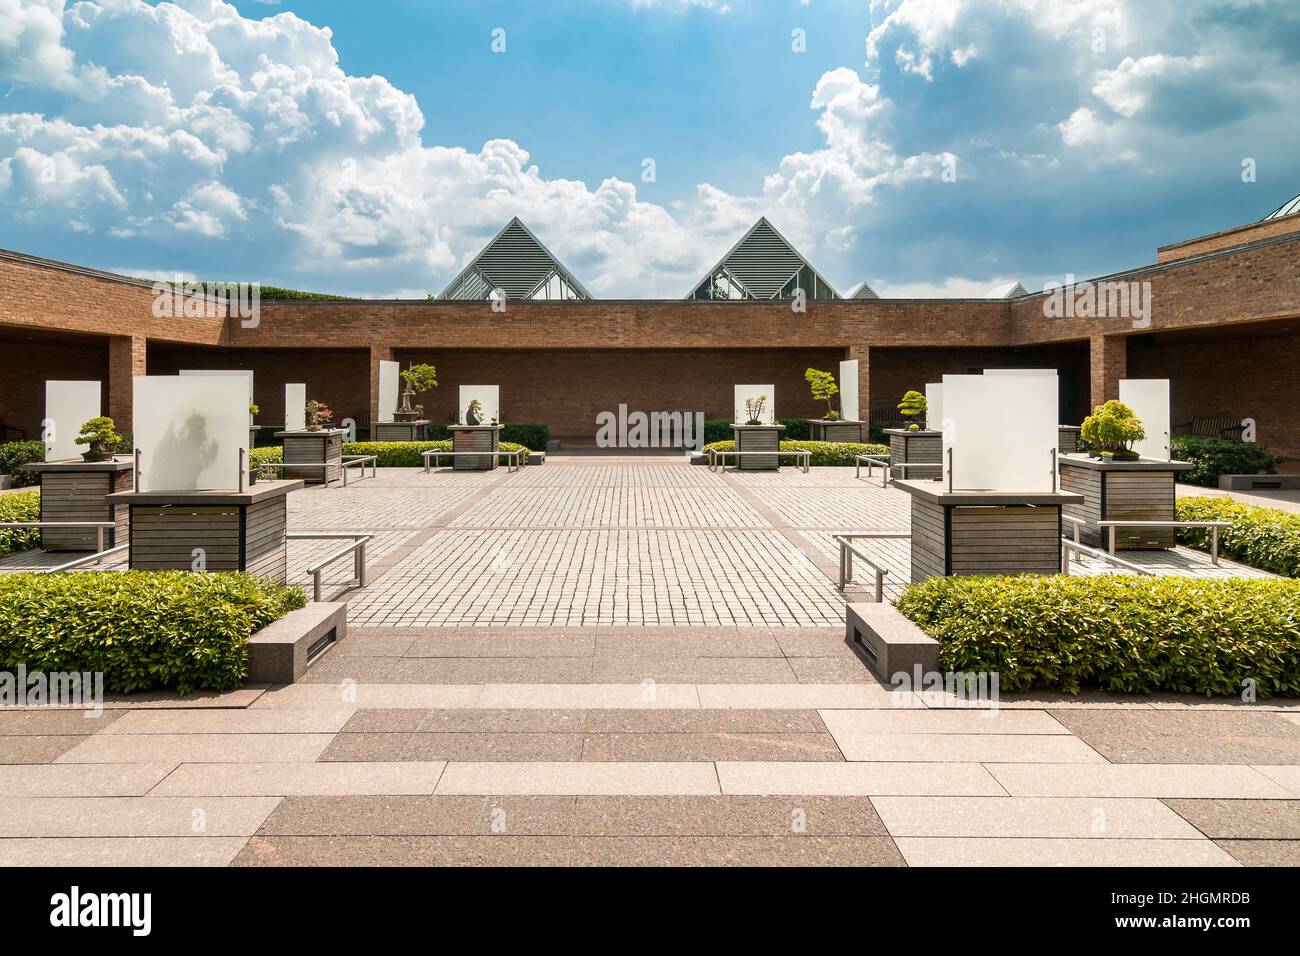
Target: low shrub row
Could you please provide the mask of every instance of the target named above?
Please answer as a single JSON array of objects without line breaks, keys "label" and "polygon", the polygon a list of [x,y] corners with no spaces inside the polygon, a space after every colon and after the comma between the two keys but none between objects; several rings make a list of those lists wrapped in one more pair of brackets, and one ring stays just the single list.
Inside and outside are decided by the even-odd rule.
[{"label": "low shrub row", "polygon": [[249,459],[250,469],[266,463],[279,463],[283,461],[283,449],[280,445],[254,448],[249,450]]},{"label": "low shrub row", "polygon": [[1174,459],[1190,462],[1194,467],[1189,471],[1179,474],[1178,481],[1199,486],[1218,487],[1218,476],[1226,474],[1273,474],[1284,459],[1273,454],[1260,444],[1212,437],[1175,435],[1170,440],[1171,455]]},{"label": "low shrub row", "polygon": [[[732,431],[733,419],[710,419],[704,421],[704,443],[710,443],[731,440],[733,435]],[[809,420],[805,418],[784,418],[776,420],[778,424],[784,425],[786,429],[782,435],[782,439],[792,441],[809,440],[811,433]]]},{"label": "low shrub row", "polygon": [[[377,467],[423,467],[422,451],[431,450],[452,451],[452,440],[436,441],[394,442],[352,442],[343,444],[342,449],[344,455],[377,455]],[[528,451],[528,447],[512,442],[500,441],[499,445],[501,452],[512,452],[522,448]]]},{"label": "low shrub row", "polygon": [[[508,442],[541,451],[546,450],[549,440],[549,426],[539,423],[503,423],[499,437],[502,444]],[[432,440],[441,441],[451,439],[451,424],[436,423],[429,426],[429,435]]]},{"label": "low shrub row", "polygon": [[244,573],[129,572],[0,575],[0,670],[13,670],[22,663],[29,672],[103,672],[106,689],[120,693],[170,687],[184,694],[195,689],[222,691],[241,686],[247,673],[249,636],[289,612],[306,604],[302,589],[274,584]]},{"label": "low shrub row", "polygon": [[39,440],[23,440],[0,444],[0,474],[10,475],[12,486],[29,486],[39,483],[39,474],[22,467],[28,463],[44,461],[44,442]]},{"label": "low shrub row", "polygon": [[[1262,570],[1292,578],[1300,578],[1300,515],[1278,509],[1252,505],[1224,497],[1203,496],[1177,499],[1176,518],[1181,521],[1227,520],[1233,522],[1230,528],[1219,530],[1219,549],[1224,556]],[[1210,549],[1211,534],[1209,530],[1179,529],[1178,542],[1206,551]]]},{"label": "low shrub row", "polygon": [[[809,463],[813,466],[853,466],[857,455],[869,454],[874,455],[888,455],[890,450],[888,446],[875,444],[811,441],[780,441],[781,451],[806,450],[813,452]],[[706,453],[710,449],[721,451],[734,451],[735,441],[728,440],[710,443],[701,450]],[[796,458],[782,456],[781,461],[782,465],[795,465]]]},{"label": "low shrub row", "polygon": [[1163,691],[1241,695],[1244,681],[1251,681],[1259,696],[1300,694],[1300,581],[1282,580],[1107,576],[1089,577],[938,577],[907,587],[896,607],[941,644],[940,663],[944,670],[998,673],[1001,691],[1053,688],[1075,693],[1087,686],[1128,693]]},{"label": "low shrub row", "polygon": [[[40,492],[35,490],[0,494],[0,522],[17,522],[38,521],[40,517]],[[37,529],[0,529],[0,556],[33,548],[38,545],[40,533]]]}]

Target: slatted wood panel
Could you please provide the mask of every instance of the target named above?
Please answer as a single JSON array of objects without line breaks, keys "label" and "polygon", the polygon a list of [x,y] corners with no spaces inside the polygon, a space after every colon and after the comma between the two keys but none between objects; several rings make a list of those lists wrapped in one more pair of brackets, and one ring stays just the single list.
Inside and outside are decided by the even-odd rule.
[{"label": "slatted wood panel", "polygon": [[[1175,520],[1175,481],[1173,472],[1106,472],[1104,480],[1104,507],[1106,520]],[[1175,529],[1117,529],[1117,549],[1166,549],[1175,547]]]},{"label": "slatted wood panel", "polygon": [[934,463],[934,468],[917,468],[897,469],[891,468],[891,477],[922,480],[940,478],[942,473],[942,435],[890,435],[891,463]]},{"label": "slatted wood panel", "polygon": [[863,441],[863,423],[832,422],[828,423],[810,422],[811,436],[813,440],[836,442],[845,442],[858,443]]},{"label": "slatted wood panel", "polygon": [[[1061,490],[1084,494],[1083,503],[1065,505],[1065,513],[1088,522],[1081,534],[1082,543],[1096,547],[1105,547],[1108,539],[1096,523],[1102,520],[1175,520],[1175,471],[1103,471],[1075,466],[1063,461],[1061,469]],[[1117,533],[1117,550],[1167,549],[1174,547],[1176,532],[1172,529],[1119,529]]]},{"label": "slatted wood panel", "polygon": [[323,435],[287,435],[283,437],[284,448],[283,459],[286,465],[294,462],[315,463],[328,462],[330,467],[326,470],[315,468],[294,469],[288,466],[282,470],[286,479],[301,479],[308,483],[319,483],[341,479],[342,469],[342,436],[338,434]]},{"label": "slatted wood panel", "polygon": [[1024,573],[1055,574],[1061,571],[1061,539],[1059,506],[1034,506],[958,507],[951,509],[950,523],[949,574],[1011,574]]},{"label": "slatted wood panel", "polygon": [[[131,471],[45,471],[41,476],[40,521],[116,521],[116,529],[105,529],[105,548],[126,542],[129,523],[128,508],[105,501],[106,494],[130,489]],[[41,545],[46,551],[94,551],[97,539],[95,529],[41,529]]]},{"label": "slatted wood panel", "polygon": [[143,570],[194,569],[195,549],[203,549],[204,569],[211,572],[243,570],[282,582],[287,578],[287,496],[277,496],[247,507],[236,505],[136,505],[132,507],[130,567]]},{"label": "slatted wood panel", "polygon": [[[779,451],[780,431],[775,429],[733,430],[737,451]],[[736,459],[738,468],[742,470],[777,470],[779,466],[779,455],[769,455],[742,455]]]},{"label": "slatted wood panel", "polygon": [[453,429],[453,452],[472,452],[483,451],[483,455],[474,455],[470,456],[458,455],[453,460],[453,470],[490,470],[496,468],[498,464],[497,454],[499,450],[499,429]]},{"label": "slatted wood panel", "polygon": [[1062,428],[1058,430],[1058,450],[1059,454],[1070,454],[1078,451],[1078,438],[1080,433],[1078,429],[1074,428]]},{"label": "slatted wood panel", "polygon": [[946,575],[946,539],[944,509],[938,504],[913,496],[911,512],[911,582],[919,582],[934,576]]},{"label": "slatted wood panel", "polygon": [[[1061,460],[1060,467],[1060,486],[1062,491],[1084,495],[1084,501],[1066,503],[1063,509],[1065,514],[1086,521],[1080,535],[1082,543],[1092,547],[1100,546],[1098,523],[1102,518],[1101,503],[1101,471],[1075,466]],[[1068,536],[1073,536],[1073,526],[1067,522],[1064,527],[1064,533]]]},{"label": "slatted wood panel", "polygon": [[375,441],[422,441],[427,439],[427,423],[394,422],[382,422],[375,425]]}]

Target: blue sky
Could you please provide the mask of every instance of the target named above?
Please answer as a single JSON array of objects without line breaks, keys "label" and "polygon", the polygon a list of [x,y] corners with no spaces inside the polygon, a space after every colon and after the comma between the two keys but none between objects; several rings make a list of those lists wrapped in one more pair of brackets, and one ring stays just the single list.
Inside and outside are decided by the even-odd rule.
[{"label": "blue sky", "polygon": [[[520,215],[598,296],[680,297],[759,215],[767,215],[843,293],[865,278],[884,295],[967,295],[1013,278],[1034,289],[1065,274],[1095,275],[1152,261],[1156,245],[1257,219],[1299,191],[1300,5],[1288,0],[770,0],[563,0],[544,3],[303,0],[294,2],[0,0],[0,246],[139,275],[178,273],[376,296],[436,293],[511,215]],[[505,30],[505,52],[492,51],[495,29]],[[644,160],[654,160],[654,181],[642,178]]]}]

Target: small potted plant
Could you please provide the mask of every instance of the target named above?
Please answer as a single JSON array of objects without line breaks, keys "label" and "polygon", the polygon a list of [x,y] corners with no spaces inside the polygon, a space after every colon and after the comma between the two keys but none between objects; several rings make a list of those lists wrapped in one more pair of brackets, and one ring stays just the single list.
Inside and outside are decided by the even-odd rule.
[{"label": "small potted plant", "polygon": [[925,395],[915,390],[909,390],[903,396],[897,407],[904,416],[909,431],[919,431],[921,427],[921,420],[928,410],[928,403]]},{"label": "small potted plant", "polygon": [[248,407],[248,411],[250,418],[255,418],[260,411],[260,406],[255,403],[250,403]]},{"label": "small potted plant", "polygon": [[316,400],[308,400],[305,406],[305,430],[310,431],[318,431],[330,424],[334,413],[329,407]]},{"label": "small potted plant", "polygon": [[469,403],[465,415],[465,421],[467,425],[474,426],[480,425],[483,421],[484,411],[480,400],[476,399],[472,399]]},{"label": "small potted plant", "polygon": [[1140,458],[1131,448],[1132,444],[1146,438],[1144,426],[1131,407],[1117,400],[1111,400],[1095,408],[1092,415],[1088,416],[1082,424],[1080,436],[1090,450],[1089,454],[1104,461],[1131,461]]},{"label": "small potted plant", "polygon": [[423,405],[412,404],[412,400],[417,392],[428,391],[438,386],[436,369],[432,364],[424,363],[410,366],[399,374],[405,383],[401,407],[393,414],[396,421],[418,421],[423,413]]},{"label": "small potted plant", "polygon": [[812,397],[819,401],[824,400],[827,404],[827,411],[824,416],[825,421],[836,421],[840,419],[840,413],[834,409],[831,403],[831,398],[839,392],[838,386],[832,373],[809,368],[805,371],[805,379],[809,384]]},{"label": "small potted plant", "polygon": [[110,460],[113,456],[113,449],[120,440],[112,418],[100,416],[86,421],[81,427],[78,437],[74,440],[75,444],[88,446],[88,450],[82,454],[83,460],[89,462],[100,462]]},{"label": "small potted plant", "polygon": [[766,405],[767,395],[760,395],[751,397],[745,399],[745,407],[747,418],[746,425],[762,425],[762,415]]}]

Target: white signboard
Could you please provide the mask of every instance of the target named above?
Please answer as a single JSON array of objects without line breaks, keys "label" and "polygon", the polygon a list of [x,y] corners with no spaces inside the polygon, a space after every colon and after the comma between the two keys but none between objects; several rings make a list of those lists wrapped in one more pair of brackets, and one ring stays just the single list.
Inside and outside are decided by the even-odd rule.
[{"label": "white signboard", "polygon": [[136,489],[143,491],[238,490],[241,481],[240,450],[248,448],[247,384],[243,375],[218,376],[206,374],[190,376],[138,376],[133,379],[134,416],[133,443],[141,455]]},{"label": "white signboard", "polygon": [[306,385],[302,383],[286,383],[285,388],[285,430],[304,430],[305,424]]},{"label": "white signboard", "polygon": [[995,376],[1055,376],[1058,374],[1056,369],[985,369],[983,374]]},{"label": "white signboard", "polygon": [[[179,370],[181,376],[239,376],[247,378],[247,405],[254,404],[254,373],[250,370]],[[245,411],[248,419],[247,424],[253,425],[253,416]]]},{"label": "white signboard", "polygon": [[943,402],[942,398],[943,388],[941,383],[926,383],[925,392],[927,403],[926,427],[931,430],[941,430],[943,426]]},{"label": "white signboard", "polygon": [[775,392],[774,385],[768,385],[735,385],[734,390],[734,423],[739,424],[745,424],[749,419],[749,415],[746,409],[746,401],[752,398],[765,397],[765,401],[758,419],[765,424],[775,424]]},{"label": "white signboard", "polygon": [[846,421],[860,421],[859,390],[859,360],[840,361],[839,368],[839,382],[841,418]]},{"label": "white signboard", "polygon": [[400,362],[381,360],[379,364],[379,394],[378,421],[385,422],[394,420],[399,398],[399,388],[401,367]]},{"label": "white signboard", "polygon": [[75,441],[84,422],[101,415],[101,383],[96,381],[46,380],[45,415],[42,428],[45,447],[45,461],[57,461],[79,457],[89,446],[76,446]]},{"label": "white signboard", "polygon": [[466,424],[466,413],[470,402],[477,399],[482,407],[482,412],[480,424],[489,424],[495,421],[500,422],[499,385],[461,385],[459,389],[459,424]]},{"label": "white signboard", "polygon": [[[1053,475],[1057,446],[1057,382],[1054,375],[945,375],[942,382],[944,418],[943,443],[944,480],[955,490],[1054,491]],[[952,452],[951,475],[948,462],[950,448]]]},{"label": "white signboard", "polygon": [[1146,436],[1144,440],[1134,443],[1133,450],[1143,457],[1166,461],[1170,460],[1170,380],[1138,380],[1122,379],[1119,383],[1119,400],[1130,407],[1142,422]]}]

